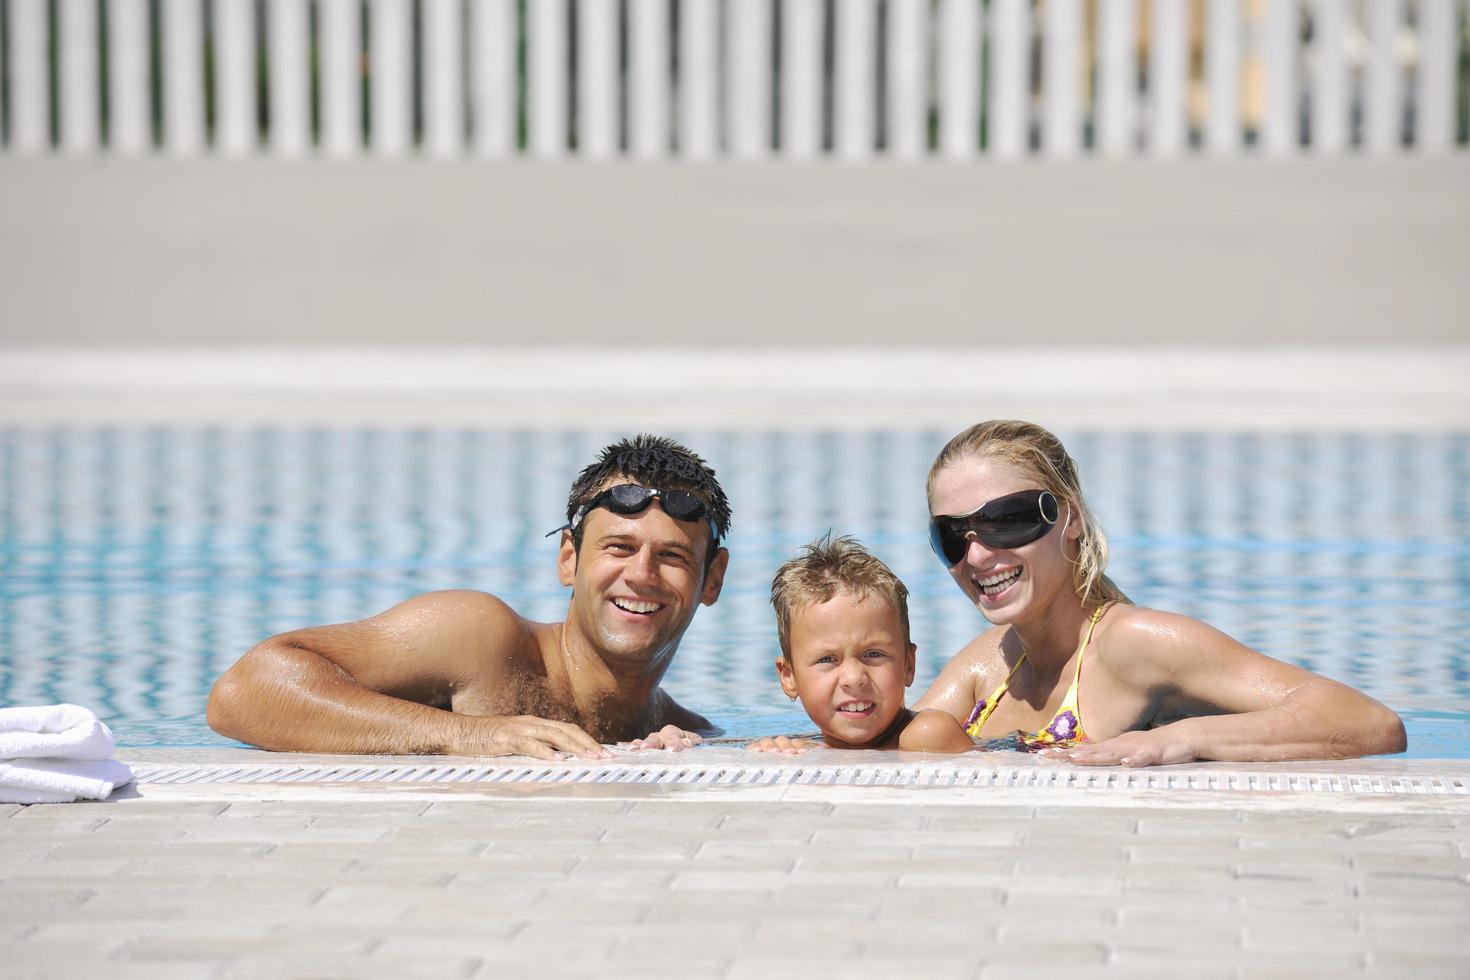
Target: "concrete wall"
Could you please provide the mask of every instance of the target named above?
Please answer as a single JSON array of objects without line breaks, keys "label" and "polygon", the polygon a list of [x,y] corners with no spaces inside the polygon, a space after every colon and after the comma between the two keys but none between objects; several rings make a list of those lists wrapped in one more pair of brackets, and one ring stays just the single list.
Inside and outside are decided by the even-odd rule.
[{"label": "concrete wall", "polygon": [[847,166],[621,165],[0,161],[0,346],[473,344],[998,345],[1454,345],[1470,342],[1470,158],[1155,164]]}]

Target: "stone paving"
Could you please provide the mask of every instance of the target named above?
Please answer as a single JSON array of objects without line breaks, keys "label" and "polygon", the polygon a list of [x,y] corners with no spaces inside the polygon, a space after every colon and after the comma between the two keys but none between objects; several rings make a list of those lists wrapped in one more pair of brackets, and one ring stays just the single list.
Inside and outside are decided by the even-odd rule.
[{"label": "stone paving", "polygon": [[1270,808],[1219,797],[1096,806],[1080,793],[1009,795],[992,804],[896,788],[782,802],[740,790],[591,797],[549,788],[427,794],[357,786],[325,798],[306,787],[144,788],[143,798],[63,806],[0,806],[0,968],[7,977],[697,977],[748,978],[828,976],[855,969],[886,978],[1153,977],[1470,976],[1470,800],[1445,799],[1396,812],[1391,799],[1369,808],[1327,799]]}]

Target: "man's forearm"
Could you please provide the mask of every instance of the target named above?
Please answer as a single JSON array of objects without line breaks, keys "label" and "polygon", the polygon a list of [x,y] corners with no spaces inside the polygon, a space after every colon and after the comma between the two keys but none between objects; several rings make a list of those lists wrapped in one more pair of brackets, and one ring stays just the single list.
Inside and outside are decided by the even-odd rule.
[{"label": "man's forearm", "polygon": [[218,733],[270,750],[366,754],[439,754],[460,751],[475,727],[489,721],[407,701],[364,688],[319,655],[297,648],[263,647],[252,651],[218,681],[209,699],[208,722]]}]

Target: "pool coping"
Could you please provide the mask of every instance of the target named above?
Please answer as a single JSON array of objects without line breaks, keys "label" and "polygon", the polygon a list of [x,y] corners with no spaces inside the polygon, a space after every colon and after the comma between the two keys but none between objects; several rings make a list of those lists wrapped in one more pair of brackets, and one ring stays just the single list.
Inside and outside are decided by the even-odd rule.
[{"label": "pool coping", "polygon": [[603,762],[436,756],[362,756],[267,752],[250,749],[122,749],[117,757],[134,768],[139,781],[113,798],[204,801],[528,798],[577,800],[778,801],[816,800],[894,804],[1099,806],[1422,813],[1470,813],[1470,760],[1359,759],[1270,763],[1207,762],[1147,769],[1080,767],[1013,752],[969,753],[959,757],[889,751],[850,753],[818,749],[801,756],[756,755],[731,746],[707,746],[679,753],[617,751],[614,759]]}]

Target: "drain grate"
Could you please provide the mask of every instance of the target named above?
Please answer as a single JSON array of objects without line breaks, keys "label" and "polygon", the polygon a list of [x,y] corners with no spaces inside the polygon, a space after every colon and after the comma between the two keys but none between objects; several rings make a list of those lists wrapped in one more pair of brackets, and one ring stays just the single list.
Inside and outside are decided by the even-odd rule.
[{"label": "drain grate", "polygon": [[994,767],[876,766],[606,766],[444,765],[422,764],[386,765],[313,765],[139,764],[132,766],[139,784],[233,783],[438,783],[646,784],[704,786],[778,786],[782,785],[960,787],[1060,787],[1131,790],[1187,790],[1447,795],[1470,796],[1470,783],[1464,778],[1321,773],[1118,771]]}]

